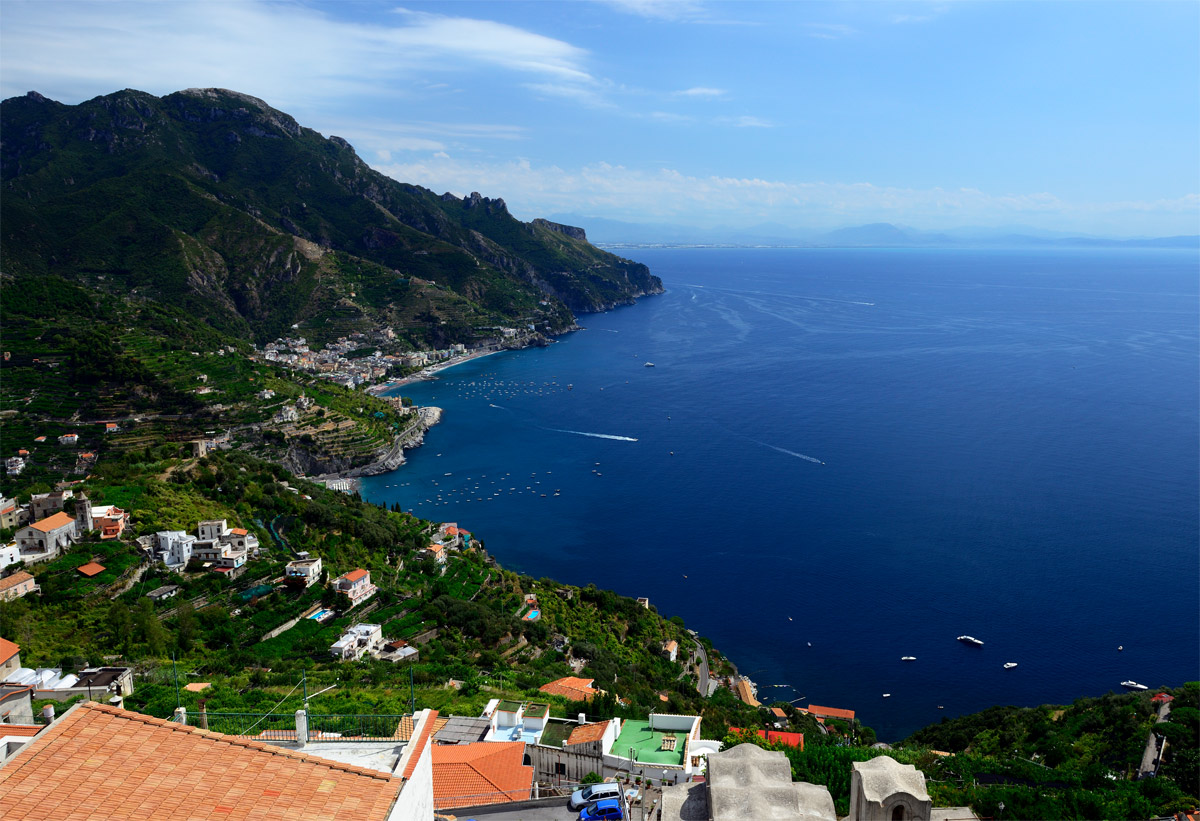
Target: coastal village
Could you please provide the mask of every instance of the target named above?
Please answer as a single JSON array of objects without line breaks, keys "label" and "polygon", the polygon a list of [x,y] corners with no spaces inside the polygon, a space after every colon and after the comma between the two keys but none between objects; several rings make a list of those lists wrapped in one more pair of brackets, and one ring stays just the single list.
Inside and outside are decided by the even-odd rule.
[{"label": "coastal village", "polygon": [[[594,635],[580,635],[579,609],[597,593],[504,572],[476,534],[454,522],[426,523],[393,511],[414,529],[412,550],[388,549],[359,564],[341,550],[340,526],[298,526],[295,512],[261,516],[233,496],[224,517],[170,515],[95,475],[99,453],[129,451],[152,420],[132,415],[93,425],[47,426],[6,460],[6,477],[54,478],[51,488],[0,498],[0,528],[11,536],[0,549],[0,609],[23,601],[104,602],[133,616],[118,652],[95,658],[45,658],[38,631],[0,637],[0,788],[31,802],[68,789],[61,779],[87,765],[107,775],[86,785],[95,796],[139,791],[153,807],[172,805],[170,755],[209,761],[187,801],[219,809],[232,800],[219,775],[231,768],[287,772],[237,787],[260,791],[269,806],[285,799],[279,778],[295,779],[306,807],[324,817],[411,819],[579,817],[571,796],[591,784],[617,808],[611,817],[650,819],[964,819],[984,817],[966,806],[936,806],[925,773],[864,729],[853,706],[763,700],[756,684],[691,630],[661,619],[646,596],[627,603],[653,620],[647,650],[658,669],[652,707],[635,708],[625,694],[597,681],[595,671],[612,669]],[[193,394],[244,420],[168,447],[162,475],[233,483],[269,431],[288,443],[310,442],[374,422],[380,431],[366,461],[351,469],[348,459],[314,475],[264,474],[260,488],[296,512],[354,494],[355,476],[395,469],[440,413],[376,394],[479,356],[532,343],[531,335],[508,328],[480,347],[385,353],[395,335],[385,330],[341,336],[314,352],[303,337],[281,338],[248,355],[259,369],[243,390],[207,363],[239,361],[235,349],[195,352],[202,370]],[[180,636],[215,618],[229,620],[222,633],[249,636],[256,650],[245,659],[251,691],[267,682],[284,702],[302,686],[305,698],[288,712],[244,706],[228,678],[207,674],[203,662],[161,664],[170,627]],[[429,602],[450,592],[463,608],[480,597],[503,597],[515,626],[475,651],[474,666],[488,657],[492,671],[422,681],[422,702],[441,691],[434,706],[418,706],[413,678],[428,660],[440,665],[469,633],[457,613],[430,614]],[[865,760],[846,759],[840,792],[793,777],[792,756],[813,747],[868,751]],[[398,690],[385,711],[321,710],[343,688],[341,669]],[[680,710],[683,689],[704,704],[739,705],[738,725]],[[1151,732],[1139,777],[1154,777],[1161,768],[1167,741]],[[1170,720],[1172,694],[1150,693],[1159,723]],[[313,379],[302,390],[269,376],[272,370]],[[80,740],[98,731],[108,740],[82,757]],[[271,672],[284,658],[301,665],[299,676]],[[322,383],[347,394],[323,394]]]},{"label": "coastal village", "polygon": [[[220,736],[237,740],[223,756],[226,766],[249,766],[283,748],[305,753],[285,759],[295,768],[329,768],[350,784],[360,781],[376,791],[386,785],[395,792],[390,813],[360,817],[413,818],[451,817],[452,810],[510,805],[552,806],[591,779],[620,785],[624,806],[651,818],[693,818],[699,784],[718,818],[737,818],[742,801],[761,804],[764,797],[746,789],[746,774],[784,790],[798,818],[836,819],[827,789],[794,784],[778,770],[783,755],[703,737],[701,716],[654,711],[638,718],[590,719],[587,715],[553,716],[552,705],[586,704],[608,694],[586,675],[561,676],[537,686],[543,701],[491,698],[477,716],[428,709],[401,716],[359,716],[352,730],[306,709],[297,710],[284,728],[276,716],[264,716],[270,725],[234,731],[221,712],[179,707],[168,721],[125,709],[140,681],[138,667],[116,664],[72,670],[23,664],[20,645],[4,637],[0,642],[0,748],[9,770],[0,770],[0,784],[10,772],[24,773],[8,786],[15,789],[35,774],[40,791],[79,766],[76,739],[102,725],[108,739],[92,757],[122,756],[123,766],[108,774],[106,788],[143,790],[164,750],[181,747],[203,751]],[[229,588],[266,552],[258,534],[223,520],[198,520],[191,531],[170,529],[133,537],[128,512],[113,505],[94,505],[84,491],[67,488],[33,495],[26,505],[3,499],[4,510],[17,528],[14,541],[3,548],[0,602],[41,595],[39,568],[79,555],[75,548],[91,541],[123,543],[139,557],[134,569],[103,588],[107,596],[127,592],[142,574],[155,568],[180,583],[158,585],[140,594],[166,617],[196,577],[214,576]],[[321,557],[301,551],[285,563],[279,576],[253,580],[237,599],[320,596],[262,638],[270,641],[303,623],[343,622],[325,654],[337,662],[385,661],[396,665],[416,661],[438,628],[396,639],[369,570],[353,567],[333,576]],[[465,555],[484,553],[474,534],[452,522],[431,529],[428,544],[412,558],[440,578]],[[709,668],[704,648],[690,632],[660,644],[663,661],[695,676]],[[869,778],[865,802],[928,801],[911,767],[890,771],[897,795],[878,797],[878,778]],[[802,749],[805,735],[787,730],[790,716],[778,707],[761,711],[766,729],[732,730]],[[749,679],[710,673],[695,685],[704,696],[726,686],[750,706],[760,707]],[[854,711],[809,704],[795,714],[812,716],[823,734],[826,720],[854,722]],[[537,593],[527,593],[517,610],[522,621],[537,622],[545,609]],[[84,579],[98,578],[108,568],[90,560],[70,569]],[[160,751],[135,768],[129,761],[129,750],[146,744]],[[212,685],[189,681],[183,689],[202,694]],[[570,600],[574,591],[559,587],[550,596]],[[866,803],[852,817],[871,818]],[[71,704],[60,717],[55,705]],[[636,606],[651,609],[643,597]]]}]

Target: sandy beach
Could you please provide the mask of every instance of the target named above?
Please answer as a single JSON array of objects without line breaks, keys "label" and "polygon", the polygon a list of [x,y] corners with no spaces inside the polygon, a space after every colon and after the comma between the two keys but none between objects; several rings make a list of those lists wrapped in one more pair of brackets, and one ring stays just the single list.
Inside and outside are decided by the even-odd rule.
[{"label": "sandy beach", "polygon": [[440,372],[472,360],[503,352],[510,349],[499,349],[501,350],[476,352],[449,359],[444,362],[429,366],[414,374],[403,378],[390,380],[384,383],[366,388],[365,391],[373,395],[379,395],[396,388],[409,384],[430,379]]}]

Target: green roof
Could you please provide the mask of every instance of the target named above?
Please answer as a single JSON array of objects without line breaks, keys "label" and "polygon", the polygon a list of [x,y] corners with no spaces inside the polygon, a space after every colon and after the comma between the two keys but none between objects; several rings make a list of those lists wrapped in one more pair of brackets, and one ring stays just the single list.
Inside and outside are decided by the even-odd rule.
[{"label": "green roof", "polygon": [[540,737],[539,744],[557,748],[561,747],[563,742],[567,740],[571,734],[574,728],[579,725],[557,720],[551,720],[547,724]]},{"label": "green roof", "polygon": [[632,746],[635,761],[639,763],[682,766],[684,758],[687,736],[686,731],[674,731],[677,741],[676,749],[669,751],[661,749],[663,737],[670,734],[650,729],[649,721],[631,720],[623,720],[621,725],[622,729],[611,751],[612,755],[628,758]]},{"label": "green roof", "polygon": [[498,703],[497,707],[495,709],[499,711],[511,712],[515,713],[521,706],[520,702],[504,700]]},{"label": "green roof", "polygon": [[531,703],[526,705],[524,715],[532,717],[544,717],[548,715],[549,711],[549,707],[547,704]]}]

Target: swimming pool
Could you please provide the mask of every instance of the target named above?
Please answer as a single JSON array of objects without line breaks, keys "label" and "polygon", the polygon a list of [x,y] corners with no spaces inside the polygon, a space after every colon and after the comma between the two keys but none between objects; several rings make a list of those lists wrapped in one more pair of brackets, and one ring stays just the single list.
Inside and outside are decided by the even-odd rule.
[{"label": "swimming pool", "polygon": [[523,618],[526,620],[533,621],[538,619],[540,615],[540,610],[534,609],[527,612]]},{"label": "swimming pool", "polygon": [[311,614],[306,618],[310,619],[320,621],[334,612],[328,609],[323,609]]}]

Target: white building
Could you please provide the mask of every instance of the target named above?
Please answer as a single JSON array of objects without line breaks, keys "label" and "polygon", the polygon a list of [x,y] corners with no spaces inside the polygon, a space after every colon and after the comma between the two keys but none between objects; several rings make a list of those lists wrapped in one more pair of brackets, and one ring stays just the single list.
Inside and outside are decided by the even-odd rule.
[{"label": "white building", "polygon": [[377,656],[383,642],[381,625],[364,623],[350,627],[330,648],[331,654],[336,658],[343,660],[359,660],[365,655]]},{"label": "white building", "polygon": [[321,557],[310,558],[302,553],[302,558],[289,562],[285,569],[285,581],[288,585],[310,587],[321,579],[323,568]]},{"label": "white building", "polygon": [[159,531],[155,536],[158,554],[163,562],[169,567],[184,567],[192,557],[196,537],[183,531]]},{"label": "white building", "polygon": [[198,526],[198,538],[205,541],[216,540],[229,533],[229,528],[226,520],[209,520],[207,521],[201,521]]},{"label": "white building", "polygon": [[20,549],[22,558],[28,561],[38,561],[55,557],[77,538],[76,520],[64,512],[60,512],[34,523],[17,531],[15,540]]}]

